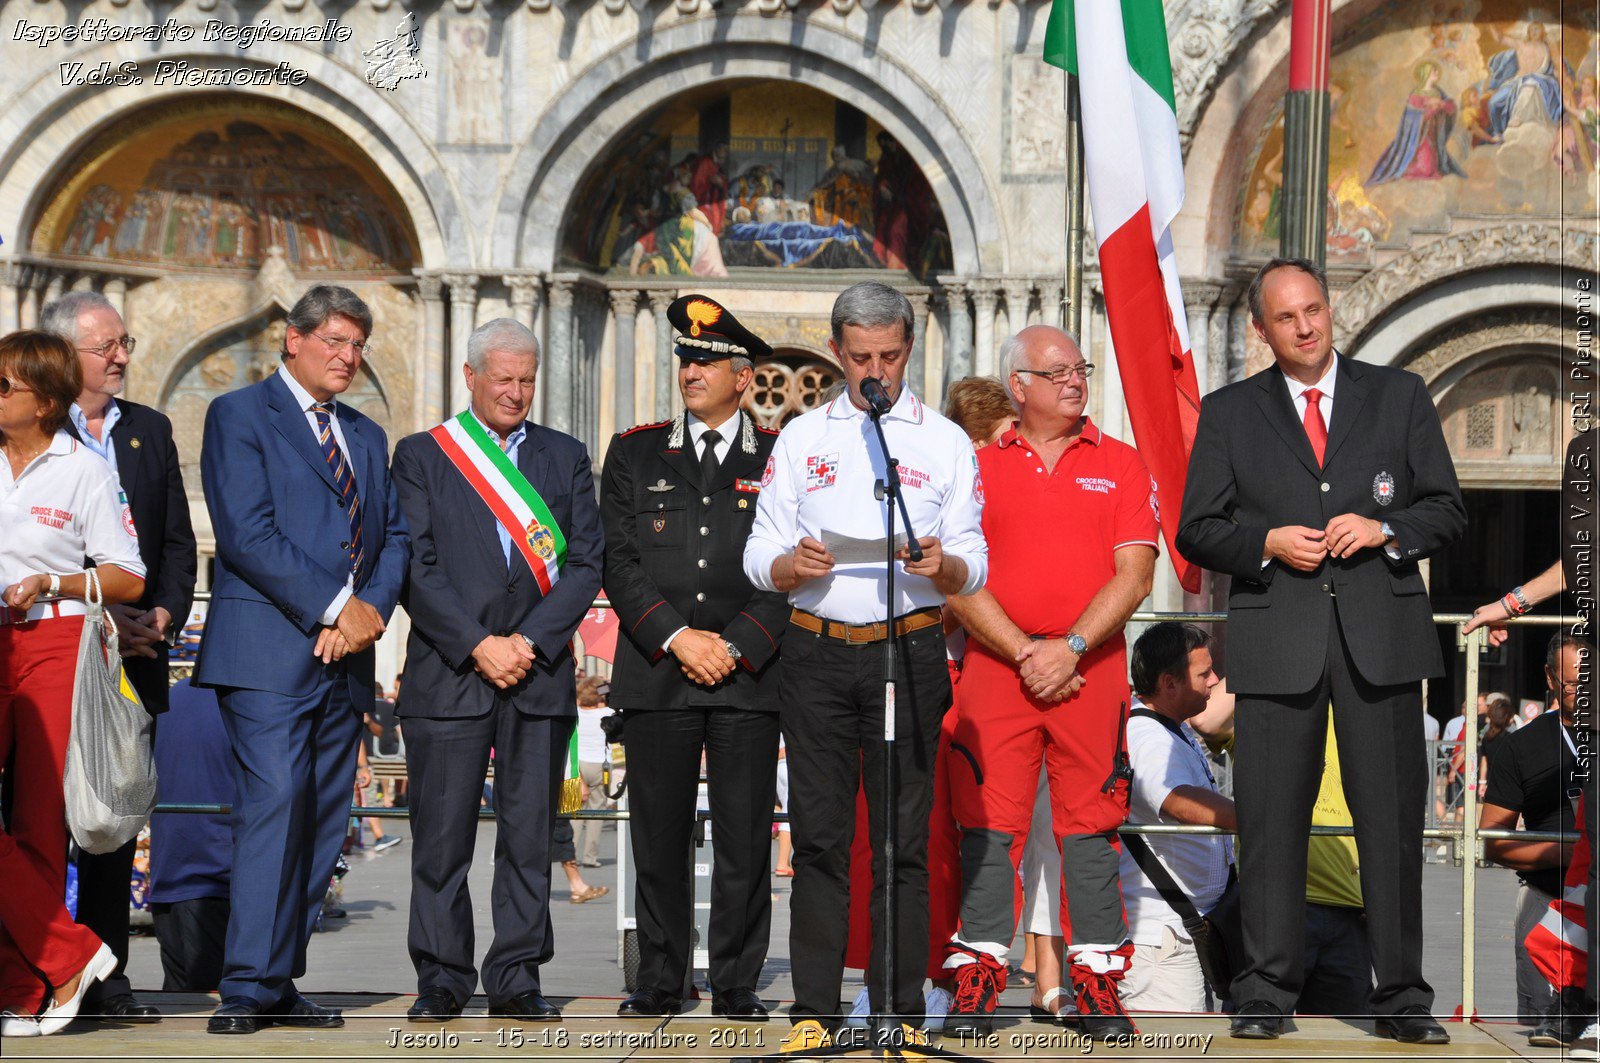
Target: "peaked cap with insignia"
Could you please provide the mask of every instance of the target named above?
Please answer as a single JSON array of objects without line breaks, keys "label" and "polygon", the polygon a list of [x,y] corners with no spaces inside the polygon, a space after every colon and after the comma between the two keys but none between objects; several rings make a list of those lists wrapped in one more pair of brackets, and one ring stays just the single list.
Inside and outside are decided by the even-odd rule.
[{"label": "peaked cap with insignia", "polygon": [[712,362],[741,355],[754,360],[772,356],[771,346],[746,328],[728,311],[714,300],[702,295],[688,294],[673,301],[667,309],[667,318],[678,334],[676,353],[680,359],[698,362]]}]

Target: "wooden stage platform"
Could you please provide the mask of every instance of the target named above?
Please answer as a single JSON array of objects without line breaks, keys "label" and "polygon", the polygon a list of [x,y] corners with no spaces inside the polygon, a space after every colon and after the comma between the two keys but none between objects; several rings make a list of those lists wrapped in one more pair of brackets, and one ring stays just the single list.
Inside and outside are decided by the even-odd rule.
[{"label": "wooden stage platform", "polygon": [[[7,1039],[0,1053],[7,1059],[137,1060],[144,1063],[184,1059],[508,1059],[520,1057],[554,1061],[734,1060],[775,1052],[788,1023],[780,1014],[766,1024],[729,1024],[712,1020],[707,1000],[683,1015],[661,1022],[619,1020],[615,1015],[616,999],[555,999],[565,1012],[564,1023],[519,1025],[488,1018],[483,998],[475,998],[464,1018],[444,1025],[407,1023],[404,1012],[414,998],[405,995],[317,994],[319,1002],[344,1009],[347,1022],[341,1029],[321,1033],[272,1028],[248,1037],[218,1037],[205,1034],[205,1020],[216,1005],[214,996],[143,993],[141,999],[157,1004],[167,1017],[159,1025],[141,1026],[81,1022],[51,1038]],[[1443,1047],[1407,1046],[1373,1036],[1370,1022],[1314,1018],[1301,1020],[1279,1041],[1240,1041],[1227,1037],[1227,1019],[1214,1016],[1135,1016],[1141,1034],[1130,1046],[1088,1045],[1075,1031],[1031,1023],[1024,1014],[1002,1017],[992,1038],[980,1044],[940,1037],[935,1043],[978,1059],[1062,1060],[1083,1058],[1362,1061],[1405,1059],[1476,1060],[1562,1059],[1559,1050],[1529,1048],[1525,1031],[1508,1023],[1446,1024],[1454,1041]]]}]

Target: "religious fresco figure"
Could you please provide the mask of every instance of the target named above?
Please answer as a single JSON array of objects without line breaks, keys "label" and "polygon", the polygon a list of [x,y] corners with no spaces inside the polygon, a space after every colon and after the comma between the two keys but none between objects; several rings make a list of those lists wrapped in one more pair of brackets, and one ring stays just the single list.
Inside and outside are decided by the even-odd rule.
[{"label": "religious fresco figure", "polygon": [[1526,121],[1555,126],[1561,123],[1564,108],[1560,81],[1555,60],[1547,40],[1545,26],[1541,21],[1528,21],[1521,38],[1512,37],[1495,25],[1489,28],[1505,48],[1490,59],[1487,84],[1489,119],[1488,130],[1492,136],[1502,138],[1509,127]]},{"label": "religious fresco figure", "polygon": [[684,191],[678,202],[679,214],[667,219],[633,246],[629,267],[629,274],[691,275],[701,277],[727,277],[728,273],[722,257],[718,237],[709,220],[697,203],[692,192]]},{"label": "religious fresco figure", "polygon": [[926,236],[932,200],[931,187],[915,162],[890,134],[883,132],[878,135],[880,155],[874,179],[873,222],[873,251],[882,263],[889,269],[910,269],[909,263],[918,261],[922,243]]},{"label": "religious fresco figure", "polygon": [[725,228],[729,182],[725,168],[729,155],[729,145],[724,142],[715,145],[710,153],[699,157],[692,165],[688,182],[689,189],[693,192],[697,205],[716,235],[720,236]]},{"label": "religious fresco figure", "polygon": [[1455,125],[1457,107],[1439,87],[1443,67],[1435,60],[1423,60],[1415,69],[1416,86],[1409,95],[1395,136],[1378,160],[1366,182],[1370,186],[1396,180],[1431,180],[1449,176],[1465,176],[1465,171],[1449,153],[1448,142]]},{"label": "religious fresco figure", "polygon": [[845,146],[837,143],[831,151],[832,164],[808,194],[812,223],[824,226],[840,223],[864,229],[870,228],[872,193],[874,174],[871,165],[865,161],[851,158]]}]

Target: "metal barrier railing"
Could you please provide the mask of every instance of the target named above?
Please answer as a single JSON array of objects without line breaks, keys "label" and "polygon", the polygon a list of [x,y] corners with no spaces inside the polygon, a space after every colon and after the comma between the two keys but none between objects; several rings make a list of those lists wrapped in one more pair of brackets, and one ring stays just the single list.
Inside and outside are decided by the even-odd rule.
[{"label": "metal barrier railing", "polygon": [[[1556,832],[1480,829],[1478,825],[1479,735],[1475,721],[1468,722],[1458,743],[1464,746],[1462,768],[1462,824],[1424,828],[1421,838],[1452,842],[1454,860],[1462,867],[1462,922],[1461,945],[1462,987],[1461,1015],[1466,1022],[1475,1016],[1476,906],[1476,870],[1483,857],[1484,840],[1571,841],[1571,836]],[[1480,657],[1487,648],[1488,630],[1483,628],[1466,635],[1459,630],[1471,619],[1470,614],[1434,613],[1433,624],[1457,628],[1457,650],[1466,654],[1464,705],[1475,707],[1479,691]],[[1123,825],[1118,833],[1148,835],[1223,835],[1233,833],[1214,827],[1182,825]],[[1140,612],[1133,613],[1130,623],[1173,621],[1200,623],[1226,623],[1225,612]],[[154,810],[159,813],[198,814],[230,814],[231,806],[222,804],[161,803]],[[404,818],[410,814],[406,807],[351,805],[350,818]],[[1522,616],[1506,621],[1509,626],[1570,627],[1578,623],[1578,618],[1563,616]],[[584,821],[627,821],[628,810],[582,810],[562,816],[566,819]],[[1354,837],[1354,828],[1347,826],[1312,826],[1308,832],[1314,836]],[[495,819],[493,807],[481,808],[479,819]],[[701,826],[710,819],[709,813],[701,811],[696,814]],[[594,606],[609,609],[609,601],[598,597]],[[196,601],[210,600],[209,592],[196,592]],[[775,822],[788,821],[787,813],[774,813]],[[1458,744],[1441,740],[1438,746]],[[1434,803],[1430,786],[1429,804]]]}]

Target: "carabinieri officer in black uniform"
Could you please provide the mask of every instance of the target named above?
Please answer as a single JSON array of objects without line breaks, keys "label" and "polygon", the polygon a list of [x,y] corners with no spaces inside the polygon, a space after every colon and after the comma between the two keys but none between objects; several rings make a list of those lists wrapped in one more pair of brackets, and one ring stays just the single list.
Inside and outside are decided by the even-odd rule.
[{"label": "carabinieri officer in black uniform", "polygon": [[671,303],[666,316],[678,334],[678,385],[687,410],[670,421],[636,427],[615,436],[605,459],[600,502],[607,543],[604,587],[621,623],[610,703],[625,717],[640,959],[638,989],[619,1006],[620,1016],[655,1017],[679,1011],[691,947],[692,883],[685,868],[696,809],[701,751],[705,752],[716,851],[712,883],[709,971],[715,1016],[764,1022],[769,1014],[754,990],[768,949],[771,902],[769,864],[779,728],[774,663],[789,609],[783,595],[755,590],[742,571],[742,555],[777,432],[758,426],[739,404],[753,379],[753,358],[771,355],[771,348],[710,298],[688,294]]}]

